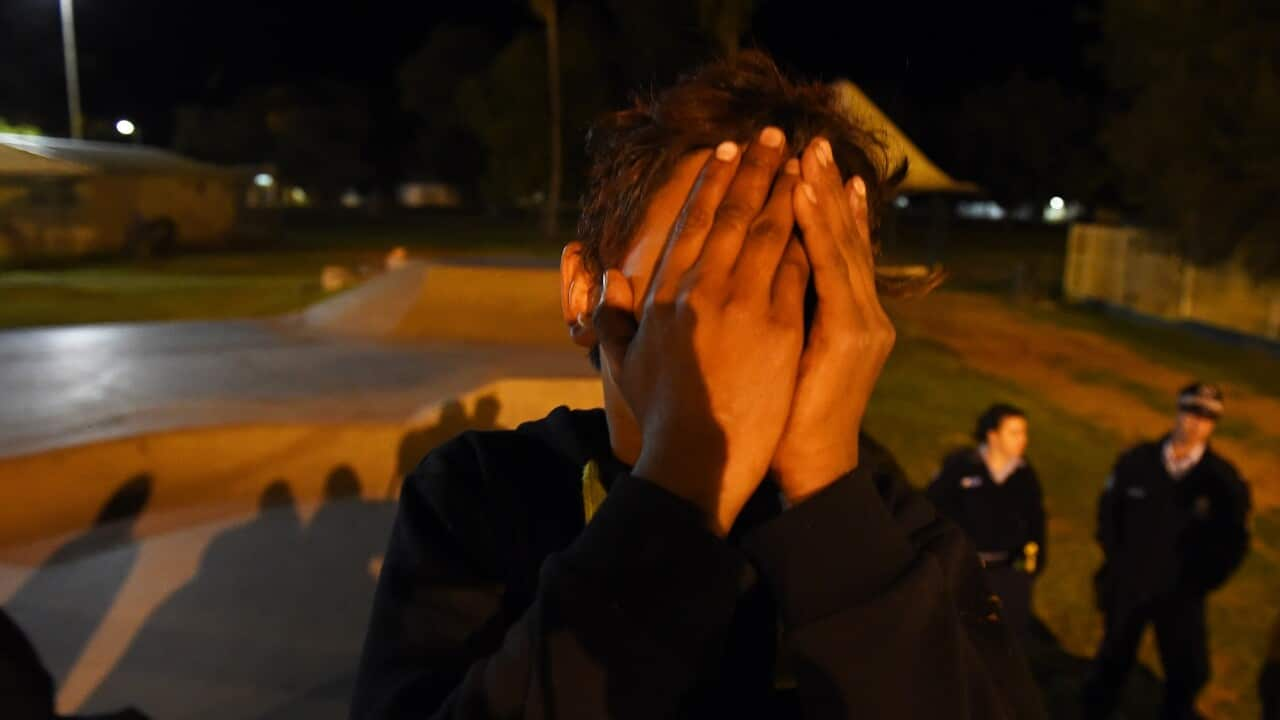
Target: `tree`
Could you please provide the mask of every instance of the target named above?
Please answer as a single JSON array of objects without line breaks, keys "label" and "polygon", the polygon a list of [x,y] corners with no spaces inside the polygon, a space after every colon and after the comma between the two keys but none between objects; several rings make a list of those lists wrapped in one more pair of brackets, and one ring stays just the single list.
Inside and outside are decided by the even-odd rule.
[{"label": "tree", "polygon": [[625,101],[633,93],[665,85],[681,72],[717,53],[733,52],[750,19],[753,3],[742,0],[670,0],[586,2],[582,0],[528,0],[539,25],[518,30],[504,44],[484,29],[452,25],[439,27],[400,70],[401,105],[413,116],[422,167],[441,179],[472,187],[493,206],[539,202],[549,214],[543,216],[545,228],[554,228],[551,211],[582,188],[584,161],[582,137],[592,121]]},{"label": "tree", "polygon": [[706,35],[712,39],[719,52],[727,56],[735,55],[739,49],[742,36],[749,26],[754,7],[754,0],[699,0],[698,5],[700,26]]},{"label": "tree", "polygon": [[544,213],[544,237],[553,238],[557,235],[563,176],[562,119],[557,0],[530,0],[530,5],[543,21],[545,32],[545,44],[549,113],[549,176],[547,197]]},{"label": "tree", "polygon": [[[545,31],[528,30],[518,33],[494,58],[485,70],[462,81],[454,98],[461,122],[481,140],[485,157],[480,185],[489,201],[500,206],[526,202],[537,195],[548,197],[550,117],[547,111],[548,74],[538,71],[546,64]],[[562,121],[566,137],[582,137],[590,123],[610,105],[611,83],[599,44],[608,37],[601,29],[601,18],[588,7],[576,6],[559,18]],[[568,144],[563,155],[565,191],[577,191],[581,186],[583,161],[582,142]]]},{"label": "tree", "polygon": [[1094,195],[1105,176],[1101,151],[1095,140],[1098,121],[1088,102],[1051,80],[1032,79],[1019,71],[1006,81],[968,94],[955,109],[946,112],[947,154],[938,158],[953,172],[982,186],[994,199],[1006,204],[1043,203],[1055,194],[1078,199]]},{"label": "tree", "polygon": [[1274,199],[1280,184],[1280,54],[1280,5],[1242,0],[1186,0],[1174,4],[1148,0],[1108,0],[1102,16],[1107,77],[1121,108],[1107,123],[1103,144],[1121,175],[1126,196],[1150,225],[1169,230],[1186,258],[1209,264],[1240,256],[1259,274],[1280,274],[1280,206]]},{"label": "tree", "polygon": [[413,123],[413,156],[410,161],[411,172],[455,185],[466,197],[479,194],[478,180],[485,156],[485,147],[477,132],[465,122],[456,102],[459,88],[464,82],[483,73],[501,48],[500,40],[486,28],[446,24],[436,28],[421,48],[411,55],[399,71],[398,83],[402,108],[411,116]]},{"label": "tree", "polygon": [[352,88],[335,82],[315,82],[306,85],[266,87],[247,91],[229,106],[220,108],[191,106],[178,109],[174,143],[179,151],[201,159],[228,164],[272,163],[285,180],[306,186],[309,193],[322,202],[335,201],[344,189],[368,179],[371,169],[363,157],[370,125],[364,96]]}]

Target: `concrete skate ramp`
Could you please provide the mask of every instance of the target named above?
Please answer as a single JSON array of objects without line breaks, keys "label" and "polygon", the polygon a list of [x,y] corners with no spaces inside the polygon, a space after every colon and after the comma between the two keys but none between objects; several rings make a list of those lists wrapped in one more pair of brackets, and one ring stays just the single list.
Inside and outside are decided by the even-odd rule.
[{"label": "concrete skate ramp", "polygon": [[322,331],[343,335],[401,340],[425,339],[563,346],[567,337],[559,302],[559,270],[546,263],[468,260],[466,264],[443,261],[413,262],[302,312],[302,325]]},{"label": "concrete skate ramp", "polygon": [[297,500],[323,499],[325,473],[338,466],[349,466],[362,478],[361,495],[368,498],[393,498],[399,476],[413,467],[430,448],[464,430],[507,428],[543,416],[559,405],[581,408],[600,407],[602,400],[598,378],[501,379],[444,403],[424,408],[402,422],[245,424],[160,432],[0,460],[0,560],[40,561],[28,550],[15,555],[14,547],[91,528],[109,506],[113,494],[132,478],[148,478],[147,499],[134,529],[138,535],[167,531],[182,524],[249,512],[256,508],[263,488],[282,479]]},{"label": "concrete skate ramp", "polygon": [[421,411],[401,422],[249,425],[190,429],[85,445],[0,461],[0,601],[30,637],[57,682],[60,712],[101,712],[133,705],[157,718],[289,717],[344,718],[376,579],[394,516],[399,480],[432,447],[467,428],[506,428],[543,416],[556,406],[597,407],[601,404],[599,379],[503,379]]}]

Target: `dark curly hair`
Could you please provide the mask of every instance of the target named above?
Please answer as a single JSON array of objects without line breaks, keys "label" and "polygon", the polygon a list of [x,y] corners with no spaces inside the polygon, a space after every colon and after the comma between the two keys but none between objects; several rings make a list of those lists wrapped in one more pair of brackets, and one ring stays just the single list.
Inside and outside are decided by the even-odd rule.
[{"label": "dark curly hair", "polygon": [[[690,152],[713,147],[725,139],[745,143],[768,124],[784,130],[792,147],[803,148],[817,135],[828,139],[844,179],[858,174],[866,183],[872,241],[878,249],[878,229],[885,208],[908,169],[905,161],[891,167],[884,136],[857,124],[829,84],[798,81],[788,78],[768,55],[753,49],[702,67],[662,92],[633,99],[632,107],[601,117],[587,134],[588,179],[576,235],[584,247],[584,262],[595,275],[619,264],[654,192],[668,181],[677,162]],[[925,278],[905,281],[877,276],[877,288],[886,295],[920,294],[936,286],[941,279],[936,273]]]}]

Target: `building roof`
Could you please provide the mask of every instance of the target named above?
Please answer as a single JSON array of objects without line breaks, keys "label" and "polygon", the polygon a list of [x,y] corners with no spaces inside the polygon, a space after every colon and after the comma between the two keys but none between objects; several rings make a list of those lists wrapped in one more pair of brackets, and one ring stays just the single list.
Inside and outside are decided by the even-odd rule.
[{"label": "building roof", "polygon": [[904,158],[908,163],[908,173],[898,189],[907,193],[942,193],[973,194],[981,191],[980,187],[973,183],[954,179],[935,164],[853,83],[847,80],[838,80],[832,84],[837,96],[848,112],[860,125],[880,135],[887,145],[891,167],[896,167]]},{"label": "building roof", "polygon": [[192,160],[176,153],[156,148],[131,144],[89,141],[33,135],[0,133],[0,177],[28,176],[80,176],[96,174],[224,174],[231,171],[225,168]]}]

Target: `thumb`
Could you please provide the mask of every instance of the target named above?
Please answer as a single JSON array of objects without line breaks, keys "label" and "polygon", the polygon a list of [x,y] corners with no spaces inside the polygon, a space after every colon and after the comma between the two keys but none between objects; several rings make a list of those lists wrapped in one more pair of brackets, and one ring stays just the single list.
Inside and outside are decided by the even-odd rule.
[{"label": "thumb", "polygon": [[638,325],[634,313],[634,294],[629,280],[618,269],[609,269],[603,274],[600,300],[593,314],[593,324],[600,347],[602,360],[608,364],[611,375],[617,378],[630,341],[636,333]]}]

